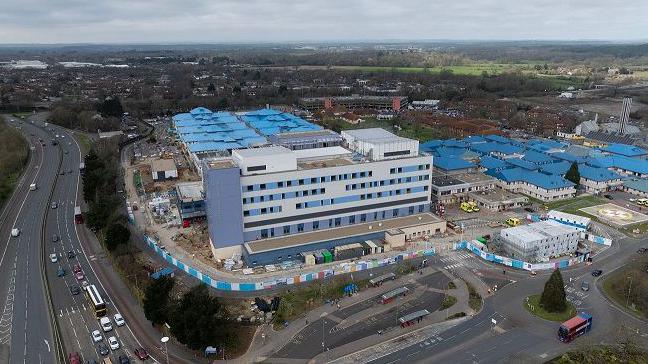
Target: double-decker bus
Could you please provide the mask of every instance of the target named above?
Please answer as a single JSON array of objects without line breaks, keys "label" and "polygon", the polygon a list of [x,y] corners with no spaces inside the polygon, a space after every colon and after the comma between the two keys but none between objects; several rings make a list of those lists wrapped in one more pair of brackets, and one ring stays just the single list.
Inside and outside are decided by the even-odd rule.
[{"label": "double-decker bus", "polygon": [[86,296],[90,304],[94,311],[97,318],[102,317],[106,315],[106,305],[104,301],[100,295],[95,285],[90,285],[86,287]]},{"label": "double-decker bus", "polygon": [[582,312],[562,324],[558,330],[558,337],[560,341],[567,343],[580,336],[590,331],[592,326],[592,317],[589,313]]},{"label": "double-decker bus", "polygon": [[74,219],[76,224],[83,224],[84,220],[83,221],[83,216],[81,211],[81,207],[79,206],[75,206],[74,213]]}]

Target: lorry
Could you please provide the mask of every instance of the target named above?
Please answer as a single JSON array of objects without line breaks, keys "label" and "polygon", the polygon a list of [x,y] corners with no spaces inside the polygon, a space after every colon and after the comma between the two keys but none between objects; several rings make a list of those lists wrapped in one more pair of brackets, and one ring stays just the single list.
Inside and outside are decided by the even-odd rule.
[{"label": "lorry", "polygon": [[560,341],[566,343],[570,342],[576,338],[590,331],[592,327],[592,316],[585,312],[581,312],[574,317],[568,320],[561,325],[558,330],[558,337]]},{"label": "lorry", "polygon": [[30,191],[34,191],[38,188],[37,187],[36,183],[31,183],[33,184],[30,184],[29,189]]}]

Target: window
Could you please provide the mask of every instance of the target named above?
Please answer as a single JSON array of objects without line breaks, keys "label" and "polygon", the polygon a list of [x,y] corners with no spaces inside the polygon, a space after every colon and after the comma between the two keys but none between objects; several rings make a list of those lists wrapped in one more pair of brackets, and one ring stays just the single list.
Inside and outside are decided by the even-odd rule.
[{"label": "window", "polygon": [[325,188],[320,188],[320,194],[324,194],[325,192]]},{"label": "window", "polygon": [[304,230],[304,225],[303,223],[299,223],[297,226],[298,233],[299,232],[303,232]]},{"label": "window", "polygon": [[270,195],[268,196],[270,201],[273,201],[274,199],[274,195]]},{"label": "window", "polygon": [[275,236],[275,233],[274,228],[271,228],[270,231],[270,236],[273,237]]},{"label": "window", "polygon": [[366,222],[367,219],[367,215],[365,214],[361,214],[360,217],[360,221],[362,222]]},{"label": "window", "polygon": [[390,170],[390,174],[395,174],[396,173],[396,169],[395,168],[391,168]]},{"label": "window", "polygon": [[299,185],[304,185],[304,179],[299,179],[298,182]]},{"label": "window", "polygon": [[267,238],[268,236],[268,230],[266,229],[262,229],[261,232],[261,238]]},{"label": "window", "polygon": [[385,186],[385,181],[383,180],[380,181],[380,186]]},{"label": "window", "polygon": [[331,176],[331,181],[337,181],[337,177],[338,176],[335,175]]},{"label": "window", "polygon": [[414,206],[410,206],[409,209],[409,214],[414,214],[415,210]]},{"label": "window", "polygon": [[318,183],[317,182],[317,178],[312,178],[310,179],[311,183],[312,184]]},{"label": "window", "polygon": [[341,224],[341,218],[335,218],[335,221],[334,222],[335,226],[340,226]]},{"label": "window", "polygon": [[261,214],[266,214],[267,212],[267,208],[261,208]]},{"label": "window", "polygon": [[366,176],[366,172],[360,172],[360,177],[365,177]]},{"label": "window", "polygon": [[297,203],[296,205],[296,209],[301,209],[303,208],[303,204],[301,203]]},{"label": "window", "polygon": [[378,219],[378,212],[374,212],[374,216],[373,219],[376,220]]},{"label": "window", "polygon": [[290,225],[287,225],[283,227],[283,233],[286,234],[290,234]]},{"label": "window", "polygon": [[397,170],[398,173],[402,173],[403,172],[403,168],[401,167],[400,166]]},{"label": "window", "polygon": [[304,190],[302,193],[303,196],[307,196],[309,195],[309,191],[308,190]]},{"label": "window", "polygon": [[243,204],[247,204],[247,198],[243,198],[242,201]]},{"label": "window", "polygon": [[260,202],[264,202],[265,198],[265,196],[259,196],[259,200]]},{"label": "window", "polygon": [[349,224],[355,224],[356,221],[355,216],[350,216],[349,219]]},{"label": "window", "polygon": [[352,179],[358,178],[357,177],[358,174],[357,173],[352,173]]},{"label": "window", "polygon": [[373,171],[369,171],[368,174],[369,177],[371,177],[373,173],[371,172]]},{"label": "window", "polygon": [[392,213],[392,217],[397,217],[399,214],[399,210],[397,209],[393,209]]},{"label": "window", "polygon": [[247,191],[253,191],[253,185],[249,185],[246,187]]},{"label": "window", "polygon": [[277,183],[278,187],[280,188],[284,187],[284,183],[285,182],[281,181]]},{"label": "window", "polygon": [[266,184],[260,184],[260,188],[261,190],[265,190],[266,188]]},{"label": "window", "polygon": [[288,187],[292,186],[292,181],[287,181],[286,184]]},{"label": "window", "polygon": [[266,170],[266,165],[260,165],[258,166],[251,166],[247,167],[247,171],[250,172],[257,171],[261,171]]},{"label": "window", "polygon": [[250,212],[249,210],[245,210],[244,212],[243,210],[243,216],[245,217],[250,216]]},{"label": "window", "polygon": [[313,231],[314,230],[318,230],[319,228],[319,221],[314,221],[312,224]]}]

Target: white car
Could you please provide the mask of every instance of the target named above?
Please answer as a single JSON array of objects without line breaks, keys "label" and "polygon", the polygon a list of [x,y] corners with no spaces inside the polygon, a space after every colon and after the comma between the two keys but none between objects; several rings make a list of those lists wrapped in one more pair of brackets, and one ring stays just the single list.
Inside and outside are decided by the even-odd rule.
[{"label": "white car", "polygon": [[100,320],[100,324],[104,332],[107,332],[112,330],[112,324],[109,317],[102,317]]},{"label": "white car", "polygon": [[11,236],[14,237],[18,237],[20,234],[20,230],[17,228],[13,228],[11,231]]},{"label": "white car", "polygon": [[117,326],[120,327],[125,325],[125,321],[121,314],[118,313],[114,315],[114,321]]},{"label": "white car", "polygon": [[52,263],[56,263],[58,261],[58,257],[56,253],[52,253],[51,255],[50,253],[50,259]]},{"label": "white car", "polygon": [[92,333],[92,338],[95,343],[103,340],[103,336],[101,334],[99,330],[94,330]]},{"label": "white car", "polygon": [[113,336],[110,336],[108,340],[110,348],[113,350],[115,350],[119,349],[120,345],[118,340]]}]

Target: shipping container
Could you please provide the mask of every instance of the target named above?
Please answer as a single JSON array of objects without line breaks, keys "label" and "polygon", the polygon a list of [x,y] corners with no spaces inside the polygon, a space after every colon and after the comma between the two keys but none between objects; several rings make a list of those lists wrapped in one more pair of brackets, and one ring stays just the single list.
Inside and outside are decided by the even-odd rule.
[{"label": "shipping container", "polygon": [[304,262],[306,266],[311,266],[316,264],[315,258],[313,254],[308,254],[304,255]]},{"label": "shipping container", "polygon": [[323,254],[319,251],[317,252],[315,252],[314,255],[316,264],[322,264],[324,263],[324,259]]},{"label": "shipping container", "polygon": [[331,253],[327,250],[323,250],[322,252],[323,258],[324,256],[324,261],[325,263],[329,263],[333,261],[333,257]]}]

